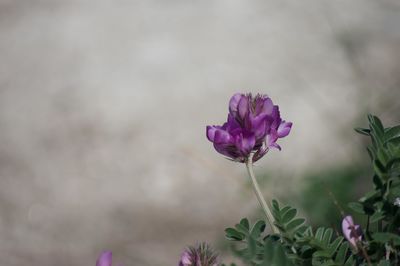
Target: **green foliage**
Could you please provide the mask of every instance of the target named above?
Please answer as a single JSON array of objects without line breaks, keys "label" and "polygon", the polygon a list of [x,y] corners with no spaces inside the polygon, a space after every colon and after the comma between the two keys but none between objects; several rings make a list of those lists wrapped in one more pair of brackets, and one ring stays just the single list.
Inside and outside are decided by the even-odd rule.
[{"label": "green foliage", "polygon": [[272,211],[276,221],[276,225],[279,229],[281,239],[286,247],[290,251],[289,255],[297,265],[343,265],[348,261],[352,260],[348,253],[348,243],[343,243],[343,237],[334,237],[334,233],[333,229],[320,227],[314,232],[312,228],[304,225],[305,219],[296,217],[297,210],[289,206],[287,206],[280,208],[279,204],[275,199],[272,203]]},{"label": "green foliage", "polygon": [[275,224],[280,231],[279,235],[264,235],[265,222],[261,221],[256,222],[254,226],[250,228],[248,220],[244,218],[233,228],[228,228],[225,230],[227,239],[240,244],[240,248],[233,246],[233,250],[234,254],[241,258],[248,265],[306,265],[319,266],[352,265],[353,257],[349,251],[349,246],[347,242],[343,242],[343,236],[335,237],[332,229],[320,227],[314,232],[311,227],[304,225],[305,219],[296,217],[297,210],[289,206],[281,207],[275,199],[272,204],[272,211],[276,222]]},{"label": "green foliage", "polygon": [[269,265],[284,266],[293,266],[291,260],[287,257],[284,249],[276,239],[272,237],[267,237],[264,233],[266,225],[264,221],[257,221],[252,227],[246,217],[232,228],[227,228],[225,231],[227,239],[236,243],[231,246],[234,254],[239,257],[248,265],[254,265],[265,266]]},{"label": "green foliage", "polygon": [[[360,128],[356,129],[357,132],[370,137],[372,143],[367,148],[371,161],[374,174],[372,180],[374,188],[356,202],[349,203],[349,207],[354,211],[360,214],[367,216],[368,222],[366,230],[366,238],[373,243],[368,250],[372,258],[377,258],[389,250],[396,250],[395,247],[399,246],[400,210],[399,206],[396,206],[396,201],[400,196],[400,126],[391,127],[385,128],[379,118],[375,116],[368,115],[369,124],[369,128]],[[376,228],[375,232],[371,232],[371,227]],[[397,256],[398,250],[394,253],[397,262]]]},{"label": "green foliage", "polygon": [[[356,128],[357,133],[370,137],[372,143],[367,148],[371,161],[373,172],[372,182],[373,188],[357,201],[349,203],[348,207],[356,213],[365,217],[366,225],[362,227],[362,241],[358,241],[356,245],[350,243],[342,236],[342,232],[336,232],[333,228],[321,227],[314,229],[310,226],[305,225],[305,219],[297,216],[297,210],[290,206],[281,206],[276,200],[272,200],[272,211],[279,234],[268,235],[264,232],[266,225],[264,221],[257,221],[252,227],[246,217],[233,227],[225,230],[227,239],[234,243],[233,248],[234,254],[240,257],[246,265],[266,265],[343,266],[364,265],[379,266],[400,265],[400,126],[385,128],[377,116],[368,115],[369,128]],[[361,219],[356,219],[355,223],[360,224]],[[351,186],[351,183],[345,183],[344,186]]]},{"label": "green foliage", "polygon": [[265,241],[264,248],[264,256],[262,262],[258,265],[265,266],[272,266],[270,265],[279,266],[293,266],[292,262],[287,256],[282,245],[278,242],[271,240],[271,238],[269,238]]},{"label": "green foliage", "polygon": [[377,232],[372,235],[373,240],[376,242],[384,244],[389,243],[394,246],[400,246],[400,236],[392,233],[382,232]]},{"label": "green foliage", "polygon": [[293,244],[296,239],[296,235],[304,232],[308,228],[305,226],[303,226],[305,219],[301,218],[296,218],[297,210],[289,206],[287,206],[280,208],[279,204],[276,200],[272,200],[272,213],[275,219],[275,223],[276,227],[280,230],[280,234],[282,239],[289,244]]},{"label": "green foliage", "polygon": [[384,128],[382,123],[377,116],[368,115],[369,125],[369,129],[358,128],[356,131],[364,135],[370,136],[372,144],[367,149],[370,156],[375,174],[378,178],[374,178],[374,183],[376,187],[380,188],[388,181],[393,182],[392,187],[399,187],[398,177],[400,176],[400,126]]}]

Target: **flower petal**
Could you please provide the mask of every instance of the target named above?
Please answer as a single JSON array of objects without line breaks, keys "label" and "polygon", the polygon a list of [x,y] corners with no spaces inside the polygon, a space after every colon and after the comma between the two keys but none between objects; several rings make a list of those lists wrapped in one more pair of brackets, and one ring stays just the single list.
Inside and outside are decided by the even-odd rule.
[{"label": "flower petal", "polygon": [[214,139],[213,137],[214,143],[221,144],[228,144],[232,143],[233,140],[231,135],[226,131],[220,129],[216,129],[214,133]]},{"label": "flower petal", "polygon": [[218,152],[230,158],[235,159],[235,154],[236,154],[233,148],[234,148],[234,140],[232,136],[226,131],[222,130],[217,130],[215,131],[214,140],[214,147],[217,151]]},{"label": "flower petal", "polygon": [[220,129],[222,127],[218,126],[207,126],[206,129],[206,135],[209,141],[214,142],[214,139],[216,130]]},{"label": "flower petal", "polygon": [[262,105],[260,113],[263,114],[270,115],[272,114],[273,106],[274,106],[272,100],[268,97],[264,99],[263,100]]},{"label": "flower petal", "polygon": [[257,141],[261,138],[263,139],[269,129],[269,127],[267,127],[267,123],[268,115],[264,114],[262,114],[255,116],[254,115],[250,113],[245,119],[249,121],[248,122],[246,121],[245,125],[247,130],[254,133],[256,138]]},{"label": "flower petal", "polygon": [[343,234],[345,237],[354,248],[357,248],[357,242],[362,240],[362,233],[361,229],[359,225],[354,225],[353,219],[352,216],[345,216],[342,222],[342,230]]},{"label": "flower petal", "polygon": [[230,132],[231,131],[236,130],[234,129],[240,128],[240,125],[231,114],[228,114],[227,122],[225,123],[224,124],[221,128],[226,130]]},{"label": "flower petal", "polygon": [[112,252],[108,251],[103,251],[105,252],[101,253],[96,263],[96,266],[112,266]]},{"label": "flower petal", "polygon": [[244,96],[239,100],[238,107],[237,111],[238,110],[239,117],[242,121],[245,118],[249,111],[249,101],[247,97],[245,96]]},{"label": "flower petal", "polygon": [[190,266],[192,264],[191,259],[191,257],[188,251],[184,251],[181,256],[180,263],[179,261],[179,266]]},{"label": "flower petal", "polygon": [[278,137],[281,138],[282,138],[288,135],[290,132],[292,125],[292,124],[293,123],[289,122],[282,121],[277,130]]},{"label": "flower petal", "polygon": [[235,144],[237,148],[242,155],[242,156],[247,157],[250,153],[254,147],[255,143],[255,137],[253,133],[244,132],[235,137]]},{"label": "flower petal", "polygon": [[240,93],[235,93],[231,98],[229,102],[229,110],[232,115],[235,116],[238,110],[238,106],[239,102],[244,95]]},{"label": "flower petal", "polygon": [[278,136],[277,131],[273,128],[272,127],[269,134],[267,134],[266,139],[267,146],[270,148],[275,148],[281,150],[281,147],[275,142],[278,140]]}]

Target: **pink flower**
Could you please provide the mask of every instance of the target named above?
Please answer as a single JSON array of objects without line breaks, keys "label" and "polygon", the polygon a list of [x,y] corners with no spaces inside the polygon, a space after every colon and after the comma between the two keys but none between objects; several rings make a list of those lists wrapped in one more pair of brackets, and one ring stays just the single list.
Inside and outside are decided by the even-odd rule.
[{"label": "pink flower", "polygon": [[362,239],[362,231],[360,225],[355,225],[351,216],[345,216],[342,222],[342,228],[343,234],[345,237],[353,247],[357,249],[357,242],[361,241]]},{"label": "pink flower", "polygon": [[112,252],[108,251],[105,251],[101,253],[97,260],[96,265],[97,266],[112,266]]},{"label": "pink flower", "polygon": [[189,247],[185,249],[181,256],[178,266],[218,266],[220,265],[219,261],[218,256],[206,243],[201,243],[197,245]]}]

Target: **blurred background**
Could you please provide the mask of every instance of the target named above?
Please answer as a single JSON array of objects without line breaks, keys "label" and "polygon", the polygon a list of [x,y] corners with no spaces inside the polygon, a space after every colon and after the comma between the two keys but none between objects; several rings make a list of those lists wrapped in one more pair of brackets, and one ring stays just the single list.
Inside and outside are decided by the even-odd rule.
[{"label": "blurred background", "polygon": [[267,93],[281,109],[282,117],[294,123],[291,134],[280,142],[283,151],[272,151],[255,165],[266,198],[278,197],[284,202],[300,208],[310,223],[334,223],[339,217],[326,190],[332,191],[339,199],[355,199],[368,188],[370,176],[365,146],[368,140],[352,131],[354,127],[367,125],[366,115],[370,112],[380,116],[386,126],[400,123],[400,2],[396,0],[305,0],[260,0],[172,1],[84,0],[0,0],[0,265],[94,265],[97,255],[104,249],[113,250],[115,261],[128,265],[159,266],[176,265],[183,247],[201,241],[208,241],[224,253],[224,228],[233,225],[243,217],[262,218],[242,164],[230,162],[215,152],[205,136],[205,125],[225,122],[229,97],[236,92]]}]

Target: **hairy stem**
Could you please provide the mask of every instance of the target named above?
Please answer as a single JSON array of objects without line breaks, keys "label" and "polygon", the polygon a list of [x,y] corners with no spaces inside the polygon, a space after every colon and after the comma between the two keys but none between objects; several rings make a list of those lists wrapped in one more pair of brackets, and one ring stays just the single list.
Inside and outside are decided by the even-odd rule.
[{"label": "hairy stem", "polygon": [[250,179],[251,179],[254,191],[261,206],[267,218],[267,220],[270,226],[273,233],[279,233],[279,231],[274,224],[275,221],[271,211],[264,198],[262,194],[257,181],[254,174],[253,169],[253,163],[252,159],[253,155],[251,154],[248,159],[246,163],[246,165]]},{"label": "hairy stem", "polygon": [[367,263],[368,266],[369,266],[373,265],[371,263],[371,261],[365,249],[359,241],[357,243],[357,247],[358,245],[360,249],[363,257],[366,259]]}]

